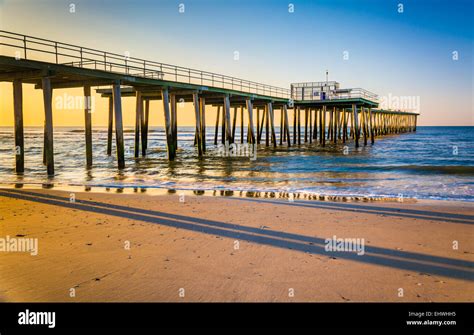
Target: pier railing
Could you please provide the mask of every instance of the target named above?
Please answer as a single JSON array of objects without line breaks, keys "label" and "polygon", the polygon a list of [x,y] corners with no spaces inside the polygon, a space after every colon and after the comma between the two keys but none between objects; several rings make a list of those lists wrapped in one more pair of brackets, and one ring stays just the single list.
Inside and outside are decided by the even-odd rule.
[{"label": "pier railing", "polygon": [[[8,48],[14,52],[7,55],[22,59],[42,61],[70,66],[99,70],[133,76],[205,86],[234,90],[254,94],[289,99],[291,94],[289,89],[263,84],[252,81],[210,72],[131,57],[127,54],[122,55],[84,47],[6,31],[0,30],[0,46]],[[5,48],[0,48],[1,53],[5,55]]]},{"label": "pier railing", "polygon": [[[360,88],[329,89],[325,91],[318,90],[324,82],[316,82],[314,83],[310,83],[292,84],[292,97],[294,100],[315,101],[337,100],[344,99],[355,99],[362,98],[370,101],[377,102],[379,101],[378,95],[365,89]],[[328,87],[335,87],[333,86],[339,83],[335,82],[329,82]]]}]

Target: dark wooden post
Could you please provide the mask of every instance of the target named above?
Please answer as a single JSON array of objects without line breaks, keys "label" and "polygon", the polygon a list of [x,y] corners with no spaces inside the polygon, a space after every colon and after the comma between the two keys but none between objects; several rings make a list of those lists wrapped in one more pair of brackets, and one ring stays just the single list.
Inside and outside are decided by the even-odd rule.
[{"label": "dark wooden post", "polygon": [[218,105],[217,108],[217,114],[216,119],[215,130],[214,145],[217,145],[218,133],[219,122],[220,114],[220,105]]},{"label": "dark wooden post", "polygon": [[200,97],[200,112],[201,120],[200,118],[201,126],[201,144],[203,153],[207,152],[206,151],[206,122],[205,113],[206,115],[205,108],[205,99],[204,97]]},{"label": "dark wooden post", "polygon": [[240,116],[241,124],[240,128],[241,132],[241,143],[244,143],[244,108],[245,107],[241,106],[241,111]]},{"label": "dark wooden post", "polygon": [[147,152],[148,140],[149,118],[149,112],[150,100],[146,98],[144,106],[145,106],[144,111],[143,109],[143,105],[142,103],[141,124],[141,136],[142,152],[142,156],[146,156]]},{"label": "dark wooden post", "polygon": [[298,107],[294,106],[293,111],[293,134],[294,132],[293,140],[293,144],[295,144],[296,146],[297,140],[297,108]]},{"label": "dark wooden post", "polygon": [[246,98],[246,106],[248,111],[249,125],[249,129],[250,133],[251,143],[254,144],[256,143],[255,138],[254,128],[253,123],[253,111],[252,100],[248,98],[247,100]]},{"label": "dark wooden post", "polygon": [[353,131],[355,142],[355,147],[359,147],[359,139],[360,135],[358,127],[359,129],[358,115],[357,106],[358,105],[354,104],[352,106],[352,117],[354,130]]},{"label": "dark wooden post", "polygon": [[15,79],[13,82],[14,113],[15,133],[15,169],[16,173],[21,174],[24,172],[24,133],[23,116],[22,81],[19,79]]},{"label": "dark wooden post", "polygon": [[324,105],[322,111],[322,143],[321,143],[323,147],[325,146],[326,136],[325,137],[326,127],[326,105]]},{"label": "dark wooden post", "polygon": [[225,130],[226,136],[225,136],[229,143],[233,143],[232,131],[231,127],[230,118],[230,98],[227,94],[224,98],[224,108],[225,124]]},{"label": "dark wooden post", "polygon": [[135,125],[135,144],[134,157],[137,158],[139,157],[140,141],[140,132],[141,120],[143,104],[142,103],[142,95],[140,91],[136,91],[136,104]]},{"label": "dark wooden post", "polygon": [[304,109],[305,113],[305,120],[304,137],[304,141],[305,143],[308,142],[308,108],[306,108]]},{"label": "dark wooden post", "polygon": [[298,140],[298,145],[302,144],[301,143],[301,110],[299,106],[297,109],[297,119],[298,129],[298,133],[297,138],[298,136],[297,142]]},{"label": "dark wooden post", "polygon": [[42,86],[44,103],[45,117],[45,150],[44,148],[45,155],[45,159],[47,168],[47,172],[49,176],[54,176],[54,156],[53,133],[53,129],[52,106],[52,91],[50,79],[51,78],[45,77],[42,80]]},{"label": "dark wooden post", "polygon": [[238,107],[234,107],[234,112],[232,124],[232,138],[235,139],[236,122],[237,118],[237,113]]},{"label": "dark wooden post", "polygon": [[260,110],[257,106],[257,118],[256,123],[257,131],[256,135],[257,133],[257,143],[260,144],[259,134],[260,132]]},{"label": "dark wooden post", "polygon": [[226,138],[226,113],[225,100],[222,107],[222,114],[221,131],[221,143],[224,144],[225,144]]},{"label": "dark wooden post", "polygon": [[116,82],[113,86],[113,92],[114,114],[115,118],[116,142],[116,147],[118,164],[118,168],[121,169],[125,168],[124,145],[123,127],[122,114],[121,93],[121,89],[120,82]]},{"label": "dark wooden post", "polygon": [[371,144],[374,144],[375,140],[374,127],[373,122],[373,118],[372,109],[370,107],[368,108],[369,120],[370,133],[371,139]]},{"label": "dark wooden post", "polygon": [[92,154],[92,125],[91,114],[92,110],[91,87],[87,84],[84,88],[84,100],[85,104],[84,108],[85,122],[85,133],[86,155],[86,164],[87,168],[91,168],[93,159]]},{"label": "dark wooden post", "polygon": [[[162,98],[164,115],[165,127],[165,131],[167,143],[168,160],[173,161],[175,158],[176,149],[175,146],[175,141],[173,137],[173,131],[171,121],[169,98],[168,88],[163,88],[161,92]],[[199,155],[201,155],[201,146],[199,146]],[[195,101],[195,105],[199,102]],[[197,117],[199,121],[199,116],[197,116]]]},{"label": "dark wooden post", "polygon": [[288,113],[287,106],[285,103],[283,106],[284,121],[284,125],[286,134],[286,138],[288,147],[292,146],[291,145],[291,142],[289,126]]},{"label": "dark wooden post", "polygon": [[108,126],[107,145],[107,155],[110,156],[112,151],[112,144],[113,124],[113,101],[112,97],[109,97],[108,100],[109,104],[108,113]]},{"label": "dark wooden post", "polygon": [[269,134],[270,130],[269,129],[269,123],[270,118],[268,104],[265,107],[265,120],[266,118],[265,128],[266,134],[265,143],[268,148],[269,145],[269,140],[270,142]]},{"label": "dark wooden post", "polygon": [[273,105],[270,101],[268,104],[268,110],[270,122],[271,128],[271,133],[272,141],[275,148],[277,146],[275,129],[274,124],[274,118]]},{"label": "dark wooden post", "polygon": [[174,149],[175,153],[176,153],[178,146],[178,131],[177,110],[177,106],[176,95],[174,94],[169,94],[170,100],[170,110],[171,116],[170,114],[171,119],[171,123],[173,135],[174,145]]}]

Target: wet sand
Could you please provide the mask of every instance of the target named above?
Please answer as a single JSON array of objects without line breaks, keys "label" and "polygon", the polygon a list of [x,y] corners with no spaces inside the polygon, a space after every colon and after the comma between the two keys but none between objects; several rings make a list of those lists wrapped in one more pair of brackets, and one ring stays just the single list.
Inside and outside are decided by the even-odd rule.
[{"label": "wet sand", "polygon": [[[474,301],[474,204],[448,201],[388,202],[362,202],[352,203],[295,199],[294,203],[284,199],[262,199],[227,197],[187,196],[182,203],[178,194],[162,195],[75,192],[75,202],[70,202],[70,191],[0,189],[0,238],[21,236],[38,239],[38,256],[15,252],[0,252],[0,299],[4,301],[227,301],[393,301],[397,302],[458,301]],[[341,238],[364,238],[365,252],[362,256],[350,251],[330,252],[325,250],[325,239],[334,237]],[[458,249],[453,248],[453,241],[457,241]]]}]

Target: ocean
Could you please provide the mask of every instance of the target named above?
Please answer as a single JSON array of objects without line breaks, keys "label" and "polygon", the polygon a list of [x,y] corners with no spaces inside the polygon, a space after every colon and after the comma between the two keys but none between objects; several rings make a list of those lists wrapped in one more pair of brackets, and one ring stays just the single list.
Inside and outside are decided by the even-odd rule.
[{"label": "ocean", "polygon": [[[134,159],[134,136],[132,127],[125,129],[126,167],[122,172],[117,170],[114,141],[112,157],[106,155],[107,132],[105,128],[93,128],[93,169],[87,170],[85,166],[85,147],[84,134],[81,127],[55,127],[54,142],[56,176],[48,178],[42,159],[43,129],[39,127],[25,127],[25,173],[21,177],[14,174],[14,140],[12,127],[0,127],[0,184],[8,185],[17,184],[40,185],[45,183],[63,186],[91,186],[117,188],[138,187],[181,190],[217,190],[287,192],[308,192],[327,195],[411,198],[474,201],[474,127],[418,127],[416,132],[375,138],[375,143],[355,149],[353,142],[335,145],[330,143],[323,149],[316,143],[290,147],[267,148],[260,144],[255,161],[245,157],[222,157],[214,144],[214,127],[207,127],[207,153],[203,159],[199,159],[193,143],[194,127],[179,127],[178,149],[176,162],[167,161],[164,131],[162,127],[150,127],[147,158]],[[240,143],[240,131],[237,126],[236,139]],[[277,127],[277,141],[279,132]]]}]

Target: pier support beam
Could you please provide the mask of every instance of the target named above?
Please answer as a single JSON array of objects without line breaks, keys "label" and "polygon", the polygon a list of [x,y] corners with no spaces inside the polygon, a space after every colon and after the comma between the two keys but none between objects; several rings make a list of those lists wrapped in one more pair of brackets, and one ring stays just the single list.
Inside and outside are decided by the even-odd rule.
[{"label": "pier support beam", "polygon": [[149,119],[149,115],[150,101],[151,100],[147,99],[144,102],[144,111],[143,108],[143,103],[142,103],[141,124],[141,138],[142,152],[142,156],[146,156],[147,152],[148,142],[148,137]]},{"label": "pier support beam", "polygon": [[373,122],[373,117],[372,110],[373,109],[369,108],[368,109],[369,124],[371,140],[371,144],[374,144],[375,140],[375,134]]},{"label": "pier support beam", "polygon": [[23,102],[22,85],[22,81],[16,78],[13,82],[13,93],[14,107],[15,145],[15,170],[17,174],[22,174],[24,171],[24,136],[23,113]]},{"label": "pier support beam", "polygon": [[178,146],[178,137],[177,116],[177,106],[176,95],[174,94],[169,94],[170,100],[170,108],[171,116],[170,114],[171,120],[172,131],[172,135],[174,142],[174,149],[175,153],[176,153]]},{"label": "pier support beam", "polygon": [[243,145],[244,141],[244,108],[245,107],[241,106],[240,111],[241,111],[240,115],[240,119],[241,123],[240,124],[241,138],[241,142]]},{"label": "pier support beam", "polygon": [[224,108],[225,124],[225,140],[227,140],[229,144],[233,143],[232,132],[230,120],[231,119],[230,114],[230,98],[227,94],[224,98]]},{"label": "pier support beam", "polygon": [[352,114],[353,126],[354,130],[353,131],[355,142],[355,146],[356,148],[359,147],[359,139],[360,135],[358,127],[358,115],[357,106],[358,105],[354,104],[352,106]]},{"label": "pier support beam", "polygon": [[342,110],[342,139],[343,143],[346,143],[347,135],[347,119],[346,110],[344,107]]},{"label": "pier support beam", "polygon": [[52,91],[50,79],[51,78],[45,77],[42,80],[42,86],[44,103],[45,119],[45,145],[44,149],[45,161],[47,168],[47,172],[49,176],[54,176],[54,157],[53,134],[53,129],[52,106]]},{"label": "pier support beam", "polygon": [[143,106],[143,102],[142,95],[140,91],[136,91],[136,104],[135,125],[135,144],[134,157],[137,158],[139,157],[140,150],[140,131],[142,114]]},{"label": "pier support beam", "polygon": [[265,144],[267,148],[269,145],[270,140],[269,136],[270,128],[269,122],[270,118],[269,114],[268,103],[265,107],[265,133],[266,137],[265,138]]},{"label": "pier support beam", "polygon": [[113,98],[109,96],[108,101],[108,124],[107,143],[107,155],[111,157],[112,148],[112,144],[113,124]]},{"label": "pier support beam", "polygon": [[[168,159],[172,162],[175,158],[176,150],[175,145],[175,141],[173,137],[173,131],[171,121],[171,117],[169,100],[169,96],[168,89],[164,88],[161,92],[162,98],[164,115],[165,127],[165,131],[167,143],[167,147]],[[199,102],[195,101],[195,105]],[[199,152],[200,157],[202,152]],[[201,150],[200,147],[199,145],[199,150]],[[198,126],[195,127],[199,128]]]},{"label": "pier support beam", "polygon": [[116,148],[117,154],[118,168],[121,169],[125,168],[124,147],[123,125],[122,116],[121,90],[120,82],[116,82],[113,86],[112,95],[113,93],[114,114],[115,118],[116,138]]},{"label": "pier support beam", "polygon": [[321,144],[324,148],[325,145],[326,137],[326,117],[327,107],[324,105],[322,109],[322,122],[321,140]]},{"label": "pier support beam", "polygon": [[206,115],[205,108],[205,100],[204,96],[199,98],[200,106],[200,115],[201,133],[200,133],[202,152],[205,153],[206,151],[206,122],[205,113]]},{"label": "pier support beam", "polygon": [[298,107],[294,106],[293,111],[293,144],[296,145],[297,141],[297,108]]},{"label": "pier support beam", "polygon": [[86,155],[86,167],[91,169],[93,160],[92,153],[92,126],[91,113],[92,111],[91,87],[87,85],[84,88],[84,105],[85,127],[85,133]]},{"label": "pier support beam", "polygon": [[238,107],[234,107],[234,111],[232,123],[232,138],[235,139],[235,133],[236,127],[237,115]]},{"label": "pier support beam", "polygon": [[299,106],[297,109],[297,125],[298,129],[297,134],[297,140],[299,146],[301,143],[301,110]]},{"label": "pier support beam", "polygon": [[218,105],[217,108],[217,114],[216,119],[215,130],[214,145],[217,145],[218,135],[219,122],[220,114],[220,105]]},{"label": "pier support beam", "polygon": [[275,129],[274,124],[274,118],[273,105],[271,102],[267,104],[268,108],[268,112],[270,121],[271,129],[271,135],[274,148],[275,147],[277,146]]},{"label": "pier support beam", "polygon": [[304,134],[304,143],[307,143],[308,141],[308,108],[305,108],[305,117]]},{"label": "pier support beam", "polygon": [[256,143],[254,130],[253,121],[253,109],[252,100],[250,99],[246,99],[246,105],[248,112],[249,124],[249,128],[251,143],[254,144]]},{"label": "pier support beam", "polygon": [[291,140],[290,136],[289,123],[288,115],[287,104],[283,105],[283,109],[284,125],[286,137],[286,139],[288,147],[291,147]]}]

